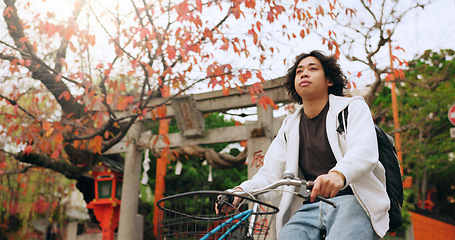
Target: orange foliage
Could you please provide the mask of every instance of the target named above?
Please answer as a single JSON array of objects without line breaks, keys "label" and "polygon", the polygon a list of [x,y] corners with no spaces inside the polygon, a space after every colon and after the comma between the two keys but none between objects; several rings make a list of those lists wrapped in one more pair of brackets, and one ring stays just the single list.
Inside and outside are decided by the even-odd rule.
[{"label": "orange foliage", "polygon": [[[171,98],[178,94],[183,94],[197,83],[204,82],[209,89],[221,89],[226,96],[232,88],[252,83],[248,91],[252,102],[257,102],[263,107],[277,108],[270,97],[264,95],[261,83],[265,81],[259,66],[280,49],[269,41],[270,28],[280,21],[279,33],[283,40],[307,36],[312,28],[316,28],[321,18],[326,15],[334,16],[334,11],[342,7],[336,0],[326,0],[328,8],[323,2],[302,1],[293,5],[274,0],[253,0],[211,1],[202,0],[158,1],[152,5],[139,1],[135,5],[123,0],[119,6],[106,2],[106,6],[95,9],[78,4],[70,5],[75,9],[55,9],[50,6],[58,0],[20,2],[6,0],[3,15],[6,28],[1,32],[10,33],[0,56],[0,61],[8,64],[6,79],[13,79],[0,87],[0,134],[8,136],[8,143],[22,146],[25,153],[36,153],[51,157],[50,161],[63,160],[81,163],[65,152],[68,146],[97,155],[102,154],[122,139],[130,122],[148,117],[160,121],[159,133],[166,144],[170,144],[168,133],[168,114],[165,100],[156,102],[157,98]],[[335,54],[339,55],[338,45],[333,41],[324,41]],[[122,21],[111,14],[120,11],[129,21]],[[281,22],[286,21],[298,24],[299,29],[289,28]],[[329,36],[336,36],[335,32],[329,30]],[[346,10],[346,14],[356,14],[351,10]],[[94,18],[87,19],[88,14]],[[219,57],[225,55],[230,58]]]}]

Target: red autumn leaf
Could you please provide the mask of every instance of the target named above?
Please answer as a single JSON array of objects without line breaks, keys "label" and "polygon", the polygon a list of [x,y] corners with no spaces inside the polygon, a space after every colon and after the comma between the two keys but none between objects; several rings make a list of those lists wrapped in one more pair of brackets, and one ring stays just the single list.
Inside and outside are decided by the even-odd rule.
[{"label": "red autumn leaf", "polygon": [[159,118],[165,118],[167,114],[167,110],[166,105],[163,105],[159,107],[155,110],[157,110],[157,114]]},{"label": "red autumn leaf", "polygon": [[119,87],[119,91],[123,92],[126,91],[126,86],[124,82],[121,82]]},{"label": "red autumn leaf", "polygon": [[156,111],[154,108],[152,111],[149,112],[151,112],[152,120],[156,120],[157,116]]},{"label": "red autumn leaf", "polygon": [[235,17],[237,19],[239,18],[241,13],[243,14],[240,9],[236,6],[235,6],[230,9],[232,13]]},{"label": "red autumn leaf", "polygon": [[87,35],[88,43],[92,46],[94,46],[96,42],[96,38],[95,35]]},{"label": "red autumn leaf", "polygon": [[14,10],[12,6],[8,6],[10,7],[5,8],[3,16],[6,18],[12,17],[11,16],[11,14],[13,11]]},{"label": "red autumn leaf", "polygon": [[32,152],[33,148],[31,145],[27,145],[24,150],[24,152],[27,156],[28,155]]},{"label": "red autumn leaf", "polygon": [[222,91],[224,96],[228,96],[230,91],[230,89],[224,86],[223,85]]},{"label": "red autumn leaf", "polygon": [[144,27],[141,29],[140,36],[141,39],[146,39],[147,37],[151,35],[150,30],[148,28]]},{"label": "red autumn leaf", "polygon": [[46,137],[50,137],[54,131],[54,128],[51,128],[45,132],[43,136]]},{"label": "red autumn leaf", "polygon": [[274,12],[270,11],[267,13],[267,19],[271,24],[274,20],[273,13]]},{"label": "red autumn leaf", "polygon": [[362,72],[359,71],[357,74],[357,76],[359,79],[362,75]]},{"label": "red autumn leaf", "polygon": [[259,103],[264,109],[268,109],[267,108],[268,105],[275,109],[275,110],[279,108],[278,107],[273,101],[270,97],[266,96],[261,96],[260,100],[259,98]]},{"label": "red autumn leaf", "polygon": [[51,156],[51,158],[56,159],[60,156],[61,150],[57,150],[53,152]]},{"label": "red autumn leaf", "polygon": [[63,134],[62,135],[59,131],[57,134],[56,132],[54,139],[55,143],[59,144],[61,147],[62,142],[63,144],[64,139]]},{"label": "red autumn leaf", "polygon": [[175,58],[176,54],[176,48],[173,46],[168,46],[166,49],[167,53],[168,51],[168,56],[169,60],[173,60]]},{"label": "red autumn leaf", "polygon": [[114,100],[113,99],[113,94],[108,94],[106,97],[106,104],[111,105],[112,104]]},{"label": "red autumn leaf", "polygon": [[259,71],[257,72],[256,73],[256,77],[262,81],[260,82],[265,82],[265,79],[263,77],[261,72]]},{"label": "red autumn leaf", "polygon": [[210,39],[211,40],[213,40],[213,34],[211,30],[207,28],[205,28],[203,34],[203,36]]},{"label": "red autumn leaf", "polygon": [[51,129],[51,124],[46,120],[44,120],[42,124],[43,129],[47,131]]},{"label": "red autumn leaf", "polygon": [[220,48],[220,50],[228,50],[229,48],[229,41],[225,38],[221,39],[223,40],[223,44]]},{"label": "red autumn leaf", "polygon": [[64,91],[64,93],[63,91],[59,97],[59,99],[64,98],[67,102],[71,97],[71,95],[69,91]]},{"label": "red autumn leaf", "polygon": [[148,112],[148,108],[144,108],[142,111],[142,116],[146,116],[146,115]]},{"label": "red autumn leaf", "polygon": [[253,28],[249,30],[248,33],[248,34],[253,35],[254,44],[257,44],[258,42],[258,36],[255,30]]},{"label": "red autumn leaf", "polygon": [[385,78],[386,82],[388,83],[390,81],[391,77],[390,73],[387,73],[386,77]]},{"label": "red autumn leaf", "polygon": [[170,96],[170,88],[168,86],[164,85],[161,90],[161,96],[165,98],[171,97]]},{"label": "red autumn leaf", "polygon": [[183,2],[175,6],[175,9],[178,15],[181,17],[188,14],[189,13],[188,4],[186,1]]},{"label": "red autumn leaf", "polygon": [[94,138],[90,140],[89,145],[90,149],[95,153],[97,153],[101,154],[101,152],[103,140],[101,136],[95,136]]},{"label": "red autumn leaf", "polygon": [[163,119],[159,121],[159,133],[160,135],[164,135],[168,133],[169,129],[169,123],[167,119]]},{"label": "red autumn leaf", "polygon": [[197,9],[196,7],[197,11],[202,12],[202,1],[200,0],[196,0],[196,5]]},{"label": "red autumn leaf", "polygon": [[316,14],[319,15],[324,16],[324,8],[323,10],[322,6],[319,6],[316,10]]},{"label": "red autumn leaf", "polygon": [[63,36],[66,41],[69,41],[71,38],[73,34],[74,28],[74,26],[73,25],[69,25],[64,31],[64,32]]},{"label": "red autumn leaf", "polygon": [[57,75],[55,78],[55,82],[60,82],[63,75],[63,73],[61,72],[58,74]]},{"label": "red autumn leaf", "polygon": [[75,140],[73,145],[75,149],[76,148],[77,149],[78,147],[79,149],[79,147],[82,142],[78,140]]},{"label": "red autumn leaf", "polygon": [[261,31],[262,27],[263,26],[261,22],[257,21],[256,24],[256,28],[259,30],[257,31]]},{"label": "red autumn leaf", "polygon": [[165,134],[163,136],[163,141],[165,144],[166,145],[170,145],[170,141],[168,136],[169,135]]},{"label": "red autumn leaf", "polygon": [[149,66],[151,65],[145,64],[146,69],[147,71],[147,75],[148,73],[149,77],[153,75],[154,74],[154,70]]},{"label": "red autumn leaf", "polygon": [[399,79],[404,79],[405,77],[404,71],[401,69],[399,69]]},{"label": "red autumn leaf", "polygon": [[402,48],[403,47],[397,46],[395,48],[396,50],[400,50],[404,52],[406,51]]},{"label": "red autumn leaf", "polygon": [[158,135],[154,136],[153,140],[153,144],[152,142],[153,146],[155,146],[158,140],[158,136],[156,136]]},{"label": "red autumn leaf", "polygon": [[126,97],[122,96],[121,95],[118,99],[118,101],[117,106],[116,104],[117,109],[121,111],[126,110],[126,109],[128,105],[128,101]]},{"label": "red autumn leaf", "polygon": [[28,41],[29,39],[29,37],[23,37],[19,39],[19,42],[24,43]]}]

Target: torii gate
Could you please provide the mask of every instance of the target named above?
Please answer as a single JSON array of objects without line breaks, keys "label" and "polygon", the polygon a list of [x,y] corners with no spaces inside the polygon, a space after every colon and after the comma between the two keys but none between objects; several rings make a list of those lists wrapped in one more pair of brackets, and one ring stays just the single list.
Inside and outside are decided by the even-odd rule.
[{"label": "torii gate", "polygon": [[[264,108],[251,101],[247,85],[240,89],[232,88],[228,96],[224,96],[222,91],[215,91],[191,95],[194,101],[189,103],[191,110],[202,113],[222,112],[226,110],[253,107],[257,107],[258,121],[244,125],[204,130],[202,134],[195,132],[200,137],[186,138],[181,132],[168,135],[170,140],[170,148],[178,147],[191,144],[206,144],[247,140],[248,154],[247,158],[248,166],[248,178],[252,177],[262,165],[261,159],[279,128],[284,117],[274,119],[271,107]],[[122,200],[118,235],[118,239],[137,239],[138,229],[137,219],[138,202],[142,157],[141,150],[136,148],[137,145],[146,146],[150,148],[161,148],[166,145],[160,140],[154,146],[151,142],[153,134],[150,130],[143,133],[143,122],[139,121],[131,127],[126,138],[110,149],[105,154],[121,153],[126,152],[122,192]],[[267,96],[272,98],[275,103],[289,103],[290,99],[283,86],[285,79],[281,77],[263,82],[263,90]],[[164,178],[166,167],[166,162],[157,160],[157,171],[155,191],[155,202],[162,197],[164,190]],[[257,128],[263,128],[265,137],[255,138],[250,137],[251,131]],[[181,114],[172,107],[172,102],[168,102],[167,118]],[[149,104],[154,105],[162,103],[166,99],[156,99]],[[154,217],[155,234],[157,225],[157,213]]]}]

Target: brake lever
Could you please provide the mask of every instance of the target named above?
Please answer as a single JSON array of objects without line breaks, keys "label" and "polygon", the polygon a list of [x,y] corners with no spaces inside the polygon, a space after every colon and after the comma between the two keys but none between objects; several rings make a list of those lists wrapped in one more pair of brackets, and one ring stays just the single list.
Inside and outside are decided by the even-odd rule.
[{"label": "brake lever", "polygon": [[[304,180],[301,182],[305,184],[302,184],[302,188],[299,193],[298,193],[300,197],[308,199],[310,197],[312,188],[314,186],[314,182],[312,181],[306,181]],[[316,198],[320,199],[322,201],[327,203],[331,205],[335,208],[338,206],[333,202],[324,197],[320,196],[316,196]]]}]

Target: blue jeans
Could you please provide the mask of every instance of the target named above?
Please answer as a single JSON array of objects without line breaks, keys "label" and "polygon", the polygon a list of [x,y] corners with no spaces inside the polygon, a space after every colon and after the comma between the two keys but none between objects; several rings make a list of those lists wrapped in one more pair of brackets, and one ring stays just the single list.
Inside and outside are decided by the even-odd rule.
[{"label": "blue jeans", "polygon": [[359,240],[379,239],[372,226],[369,218],[357,200],[354,195],[345,195],[329,199],[337,205],[336,208],[322,201],[302,205],[286,225],[282,228],[278,240],[312,240],[320,239],[324,232],[326,233],[326,240],[360,239]]}]

